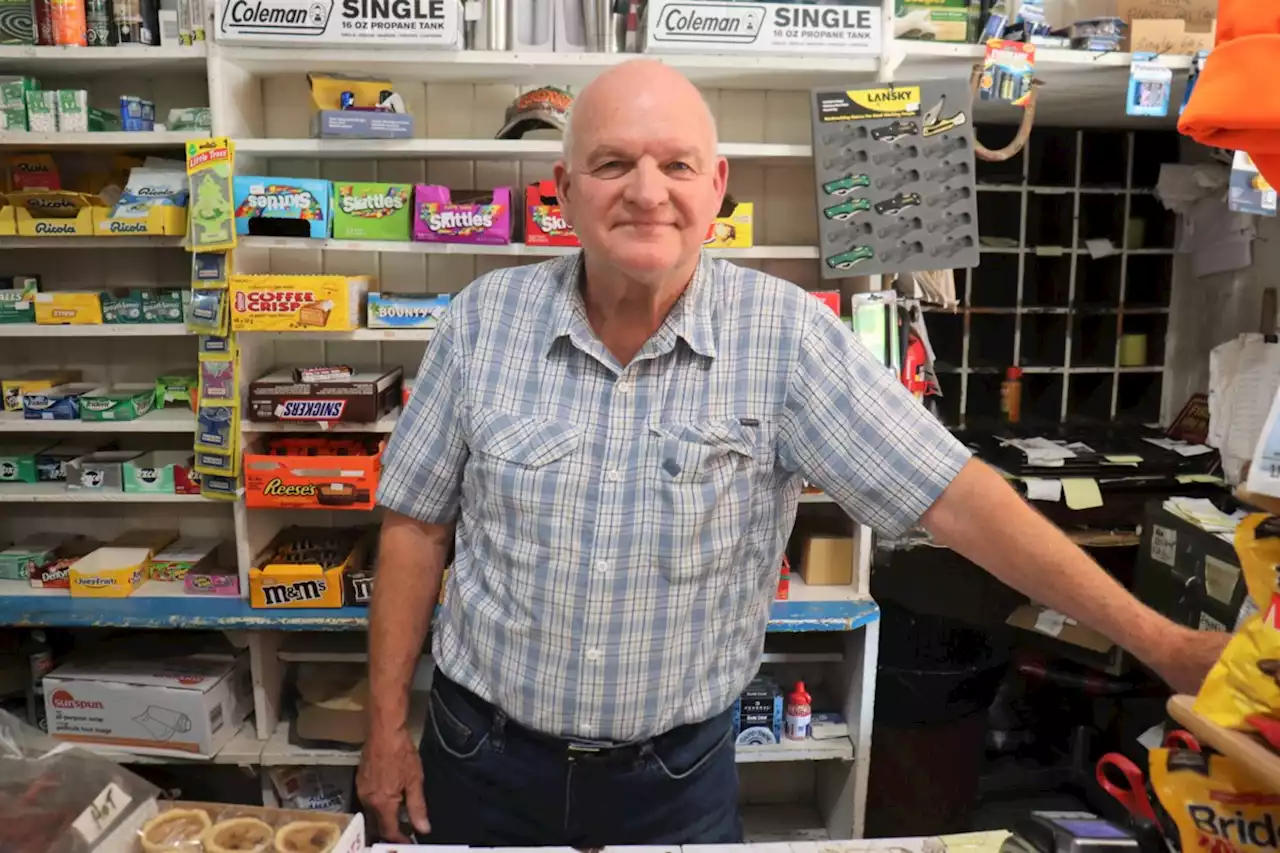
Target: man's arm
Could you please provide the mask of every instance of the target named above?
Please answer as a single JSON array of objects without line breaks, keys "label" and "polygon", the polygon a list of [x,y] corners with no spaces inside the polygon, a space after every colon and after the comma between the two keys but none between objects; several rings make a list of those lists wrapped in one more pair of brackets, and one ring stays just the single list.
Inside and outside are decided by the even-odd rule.
[{"label": "man's arm", "polygon": [[1195,692],[1224,647],[1229,635],[1211,635],[1180,627],[1140,602],[1056,527],[1024,501],[996,472],[980,461],[970,459],[920,520],[937,543],[952,549],[1037,602],[1068,615],[1102,633],[1147,663],[1180,692]]}]

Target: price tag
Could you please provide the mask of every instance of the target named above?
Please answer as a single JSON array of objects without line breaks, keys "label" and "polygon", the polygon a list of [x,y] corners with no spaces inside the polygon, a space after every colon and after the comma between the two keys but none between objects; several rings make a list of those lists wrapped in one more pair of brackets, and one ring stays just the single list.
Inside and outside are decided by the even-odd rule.
[{"label": "price tag", "polygon": [[71,825],[91,848],[99,837],[116,822],[132,802],[132,798],[114,783],[109,783]]}]

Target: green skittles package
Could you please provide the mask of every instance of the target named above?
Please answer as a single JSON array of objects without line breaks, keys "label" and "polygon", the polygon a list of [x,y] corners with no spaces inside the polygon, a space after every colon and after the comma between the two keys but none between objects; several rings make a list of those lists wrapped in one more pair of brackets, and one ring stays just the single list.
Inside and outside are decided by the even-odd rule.
[{"label": "green skittles package", "polygon": [[379,183],[349,183],[335,182],[333,186],[334,202],[332,235],[334,239],[397,241],[410,241],[412,234],[412,185]]}]

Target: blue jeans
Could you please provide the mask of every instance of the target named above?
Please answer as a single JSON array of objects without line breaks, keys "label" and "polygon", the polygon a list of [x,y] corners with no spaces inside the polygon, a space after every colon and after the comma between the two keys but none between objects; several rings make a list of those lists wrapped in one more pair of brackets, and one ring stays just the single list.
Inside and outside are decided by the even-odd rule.
[{"label": "blue jeans", "polygon": [[570,846],[581,849],[614,845],[641,845],[742,842],[737,800],[738,783],[729,710],[704,722],[683,726],[641,743],[611,744],[558,738],[535,732],[509,720],[501,710],[447,679],[437,669],[430,699],[430,712],[420,749],[431,832],[420,842],[478,846]]}]

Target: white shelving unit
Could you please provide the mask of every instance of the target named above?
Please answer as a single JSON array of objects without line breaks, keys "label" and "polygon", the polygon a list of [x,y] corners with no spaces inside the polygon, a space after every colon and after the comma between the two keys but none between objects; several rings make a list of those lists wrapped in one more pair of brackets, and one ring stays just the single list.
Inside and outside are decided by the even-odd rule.
[{"label": "white shelving unit", "polygon": [[[444,183],[456,187],[516,186],[549,177],[560,146],[553,140],[496,141],[504,109],[521,91],[544,85],[583,85],[628,55],[228,47],[212,44],[198,49],[146,48],[83,49],[0,47],[0,73],[22,73],[90,90],[92,100],[109,105],[121,91],[153,98],[162,113],[172,106],[212,106],[215,133],[236,140],[239,173],[350,180]],[[701,86],[717,119],[723,153],[731,162],[730,192],[756,203],[756,248],[717,254],[815,289],[875,290],[878,278],[822,282],[817,265],[808,90],[814,86],[966,75],[980,48],[888,40],[880,55],[854,58],[690,55],[662,58]],[[879,638],[878,611],[869,596],[871,536],[856,525],[854,580],[848,587],[811,588],[793,580],[792,601],[775,604],[762,663],[822,687],[843,711],[852,732],[848,739],[739,750],[745,822],[753,840],[818,840],[863,836]],[[352,754],[292,748],[280,707],[287,668],[297,662],[362,661],[364,610],[255,611],[242,601],[191,600],[152,583],[122,602],[86,602],[0,582],[0,609],[14,625],[214,628],[245,633],[249,640],[255,715],[213,762],[260,767],[281,764],[355,764]],[[41,485],[0,488],[0,540],[38,529],[75,530],[105,536],[127,527],[178,527],[186,534],[233,539],[243,584],[254,555],[286,524],[365,524],[376,516],[360,513],[271,511],[177,495],[102,494]],[[565,250],[249,237],[234,255],[241,272],[369,273],[397,291],[455,292],[485,271],[559,254]],[[89,381],[136,381],[195,365],[195,339],[177,327],[129,326],[42,328],[0,326],[0,364],[83,368]],[[184,284],[190,273],[181,238],[102,237],[98,238],[0,238],[0,274],[41,274],[46,287],[76,289]],[[309,108],[305,71],[387,74],[417,119],[418,138],[405,141],[340,141],[307,139]],[[261,375],[273,366],[326,362],[404,366],[411,376],[431,335],[423,331],[365,330],[330,335],[246,333],[240,337],[247,376]],[[1040,100],[1040,120],[1126,126],[1122,102],[1129,58],[1039,50],[1037,74],[1048,81]],[[191,414],[167,409],[130,424],[47,424],[0,417],[0,433],[96,436],[130,442],[190,442]],[[110,151],[176,149],[184,134],[0,134],[0,148]],[[801,513],[838,512],[825,495],[804,495]],[[244,422],[246,442],[290,427]],[[992,186],[985,192],[1059,193],[1059,188]],[[1014,112],[979,103],[977,113],[1012,120]],[[381,419],[371,431],[390,433],[395,415]],[[1164,58],[1175,69],[1186,68],[1180,58]]]}]

